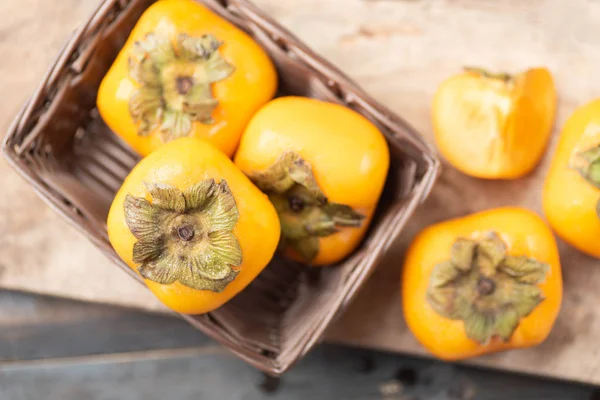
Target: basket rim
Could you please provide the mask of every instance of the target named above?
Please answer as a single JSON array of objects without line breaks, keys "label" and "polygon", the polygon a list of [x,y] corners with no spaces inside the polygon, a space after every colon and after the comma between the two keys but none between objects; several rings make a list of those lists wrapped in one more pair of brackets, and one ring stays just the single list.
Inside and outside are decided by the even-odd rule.
[{"label": "basket rim", "polygon": [[[428,196],[441,172],[441,164],[432,147],[410,124],[366,93],[360,86],[327,60],[316,53],[248,0],[230,0],[227,4],[228,11],[232,6],[236,11],[248,9],[264,23],[285,35],[285,39],[314,63],[306,65],[313,71],[320,72],[335,84],[345,86],[346,95],[344,101],[359,102],[362,107],[369,110],[380,119],[387,122],[394,132],[405,131],[411,145],[415,147],[425,164],[422,174],[413,171],[414,184],[411,191],[406,197],[406,202],[402,212],[396,212],[388,223],[394,224],[387,239],[377,244],[376,249],[368,256],[380,259],[384,255],[381,249],[386,248],[400,233],[417,208]],[[34,123],[32,129],[24,129],[34,110],[38,106],[49,83],[56,83],[59,79],[57,71],[64,68],[67,62],[71,58],[90,23],[98,15],[119,0],[103,0],[87,19],[65,41],[63,46],[35,90],[14,117],[2,142],[1,151],[10,166],[33,188],[35,193],[55,212],[81,233],[100,250],[106,243],[86,230],[81,222],[82,217],[75,206],[69,213],[58,204],[67,199],[59,199],[53,194],[50,186],[34,171],[23,162],[27,142],[31,143],[36,139],[29,136],[39,122]],[[239,346],[234,349],[232,339],[228,337],[223,329],[217,330],[202,326],[203,322],[198,319],[211,318],[207,315],[197,316],[179,315],[211,338],[226,346],[240,358],[266,373],[273,375],[281,375],[290,368],[318,342],[332,321],[355,296],[361,285],[377,266],[378,260],[363,268],[356,268],[349,276],[344,285],[344,290],[334,304],[318,322],[310,334],[301,341],[302,345],[296,347],[290,356],[291,361],[283,364],[274,359],[263,356],[262,362],[271,366],[267,367],[257,361],[257,354]],[[116,254],[103,253],[118,265],[121,261]],[[126,271],[141,284],[144,284],[134,271]],[[23,135],[24,143],[17,147],[19,133]],[[202,4],[212,0],[201,0]]]}]

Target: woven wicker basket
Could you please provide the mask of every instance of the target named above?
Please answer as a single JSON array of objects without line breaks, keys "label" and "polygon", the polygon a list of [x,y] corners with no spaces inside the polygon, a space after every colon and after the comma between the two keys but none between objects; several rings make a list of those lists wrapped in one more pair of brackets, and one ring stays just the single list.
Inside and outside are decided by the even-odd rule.
[{"label": "woven wicker basket", "polygon": [[[312,347],[330,323],[362,284],[400,232],[417,205],[425,199],[438,173],[438,161],[417,133],[401,119],[366,94],[334,67],[314,53],[287,31],[245,0],[203,0],[204,4],[252,35],[270,55],[276,64],[280,78],[280,93],[308,96],[344,104],[362,114],[378,125],[388,140],[392,158],[389,176],[375,217],[366,238],[356,252],[338,266],[322,269],[311,269],[275,259],[249,287],[219,310],[200,316],[182,316],[192,325],[229,348],[241,358],[262,370],[273,375],[281,374]],[[110,131],[99,117],[94,103],[99,84],[141,14],[153,0],[106,0],[68,41],[31,98],[20,111],[11,126],[4,142],[3,153],[11,164],[49,205],[76,227],[120,267],[139,280],[117,256],[108,242],[105,221],[112,198],[139,157]]]}]

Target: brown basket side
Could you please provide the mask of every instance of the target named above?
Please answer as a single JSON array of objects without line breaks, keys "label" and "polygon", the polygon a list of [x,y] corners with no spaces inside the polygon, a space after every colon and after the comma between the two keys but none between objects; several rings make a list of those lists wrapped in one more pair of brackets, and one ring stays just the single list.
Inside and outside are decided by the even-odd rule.
[{"label": "brown basket side", "polygon": [[[377,124],[386,136],[391,150],[392,162],[386,187],[367,238],[353,255],[336,267],[315,271],[277,257],[249,287],[220,309],[206,315],[183,317],[206,334],[218,340],[251,364],[269,373],[278,374],[286,370],[316,342],[334,317],[353,296],[400,232],[417,205],[426,197],[437,175],[438,161],[419,135],[400,118],[368,96],[338,70],[313,52],[246,0],[204,0],[206,5],[251,34],[269,53],[278,67],[281,93],[308,96],[340,103],[356,110]],[[140,15],[154,1],[148,0],[107,0],[97,9],[88,22],[74,34],[10,128],[3,147],[4,155],[50,206],[76,227],[118,265],[139,281],[138,277],[117,257],[107,239],[105,221],[112,198],[139,157],[107,128],[95,109],[95,97],[100,82]]]}]

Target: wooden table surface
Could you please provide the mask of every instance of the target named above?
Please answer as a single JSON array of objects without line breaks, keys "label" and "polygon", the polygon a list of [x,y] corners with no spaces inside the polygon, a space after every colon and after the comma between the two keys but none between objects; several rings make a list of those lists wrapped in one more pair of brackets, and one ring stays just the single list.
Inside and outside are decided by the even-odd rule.
[{"label": "wooden table surface", "polygon": [[[555,75],[560,98],[557,128],[577,106],[599,95],[600,87],[594,80],[600,60],[600,24],[600,0],[533,0],[526,2],[519,0],[341,0],[255,0],[257,4],[324,56],[340,67],[376,98],[404,117],[430,140],[429,104],[437,83],[466,63],[513,71],[533,65],[547,65]],[[0,166],[3,194],[0,205],[0,287],[163,312],[164,308],[149,293],[118,270],[73,229],[53,214],[2,160]],[[596,343],[600,333],[600,310],[596,307],[600,270],[589,267],[593,260],[574,254],[564,272],[566,288],[564,306],[554,331],[546,343],[535,349],[509,352],[468,361],[476,365],[600,384],[600,357]],[[0,4],[0,13],[11,16],[0,21],[0,89],[4,96],[0,102],[0,121],[7,123],[21,103],[28,97],[69,33],[97,6],[99,0],[2,0]],[[403,246],[399,245],[377,271],[344,316],[329,330],[327,340],[361,346],[421,355],[426,354],[406,329],[400,310],[398,286]],[[466,195],[477,200],[476,209],[486,201],[485,190],[499,190],[496,184],[475,183],[447,167],[426,208],[441,207],[445,198]],[[542,168],[521,183],[515,183],[497,201],[536,199],[537,195],[524,190],[532,179],[540,179]],[[1,322],[7,326],[20,326],[22,313],[8,311]],[[477,185],[483,192],[458,194],[456,182]],[[149,322],[139,337],[152,337],[157,328]],[[411,224],[403,235],[402,244],[414,234],[419,224]],[[69,320],[71,311],[58,310],[52,318]],[[439,218],[439,214],[426,215],[422,212],[414,217],[418,221]],[[450,207],[449,213],[460,214],[466,212],[464,208]],[[82,308],[82,322],[89,313]],[[70,341],[83,340],[72,334]]]},{"label": "wooden table surface", "polygon": [[383,352],[326,344],[318,346],[279,381],[268,379],[178,318],[149,314],[127,309],[5,291],[0,293],[0,398],[4,400],[161,400],[166,399],[189,400],[219,399],[234,400],[276,399],[297,400],[376,400],[598,400],[600,390],[588,386],[482,370]]}]

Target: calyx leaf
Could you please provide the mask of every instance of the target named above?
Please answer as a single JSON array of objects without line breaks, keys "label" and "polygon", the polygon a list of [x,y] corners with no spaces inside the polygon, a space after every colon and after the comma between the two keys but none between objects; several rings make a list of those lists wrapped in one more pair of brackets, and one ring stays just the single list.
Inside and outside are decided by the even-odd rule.
[{"label": "calyx leaf", "polygon": [[449,283],[453,280],[461,275],[461,269],[456,266],[452,261],[447,261],[437,264],[432,274],[430,282],[431,286],[437,288],[442,287]]},{"label": "calyx leaf", "polygon": [[[576,152],[572,155],[569,161],[569,167],[577,171],[584,180],[596,188],[600,189],[600,145],[597,145],[582,151]],[[596,214],[600,219],[600,198],[596,204]]]},{"label": "calyx leaf", "polygon": [[145,186],[152,199],[152,203],[144,198],[127,195],[124,204],[126,222],[131,232],[138,240],[133,247],[133,261],[139,265],[138,272],[146,279],[163,284],[170,284],[178,281],[182,284],[198,290],[209,290],[220,293],[240,272],[232,268],[241,266],[243,259],[242,251],[238,240],[233,231],[239,217],[235,199],[225,180],[216,183],[212,178],[199,182],[182,191],[168,184],[157,182],[146,182]]},{"label": "calyx leaf", "polygon": [[163,140],[167,141],[186,136],[191,132],[194,122],[205,124],[213,124],[212,113],[219,103],[212,95],[211,84],[226,79],[234,73],[235,67],[229,63],[219,54],[218,49],[223,44],[211,35],[192,37],[184,33],[177,35],[175,42],[171,41],[167,35],[155,32],[151,32],[135,43],[129,55],[129,76],[140,85],[132,94],[129,101],[129,110],[134,123],[138,123],[138,135],[146,137],[158,129]]},{"label": "calyx leaf", "polygon": [[319,253],[319,237],[324,237],[336,234],[342,227],[360,227],[365,217],[347,205],[329,202],[319,186],[312,171],[312,166],[296,152],[284,152],[276,162],[264,171],[252,173],[249,178],[264,192],[268,195],[280,218],[282,234],[281,246],[284,248],[288,246],[292,248],[307,262],[311,262]]},{"label": "calyx leaf", "polygon": [[475,262],[482,274],[489,276],[495,273],[496,268],[506,255],[506,247],[503,241],[494,233],[491,233],[477,244],[475,256]]},{"label": "calyx leaf", "polygon": [[516,77],[512,75],[504,72],[495,73],[483,68],[479,67],[474,67],[468,66],[463,68],[467,72],[475,73],[483,77],[490,79],[495,79],[500,80],[506,83],[513,83],[515,78]]},{"label": "calyx leaf", "polygon": [[474,241],[462,238],[457,239],[452,247],[451,254],[451,262],[454,266],[462,271],[468,271],[471,267],[475,254],[476,247],[477,245]]},{"label": "calyx leaf", "polygon": [[535,260],[524,256],[520,256],[518,257],[507,257],[500,266],[500,269],[504,272],[518,280],[519,282],[535,284],[542,283],[544,280],[549,269],[548,264],[541,264]]},{"label": "calyx leaf", "polygon": [[527,256],[513,256],[508,254],[506,245],[495,232],[490,232],[478,240],[458,238],[452,246],[450,258],[435,266],[431,275],[426,300],[435,312],[446,318],[463,321],[467,337],[483,345],[487,344],[494,336],[504,341],[509,341],[522,318],[530,314],[544,298],[541,289],[536,285],[544,281],[550,266]]},{"label": "calyx leaf", "polygon": [[600,145],[598,145],[582,151],[574,153],[569,161],[569,166],[574,169],[590,184],[597,188],[600,188]]}]

